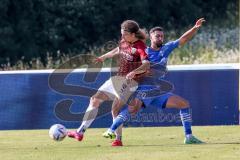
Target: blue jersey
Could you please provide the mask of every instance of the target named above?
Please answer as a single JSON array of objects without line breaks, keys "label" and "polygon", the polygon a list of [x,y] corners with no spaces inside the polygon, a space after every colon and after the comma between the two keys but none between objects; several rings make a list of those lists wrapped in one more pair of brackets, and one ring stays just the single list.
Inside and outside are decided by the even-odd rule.
[{"label": "blue jersey", "polygon": [[[151,64],[151,70],[156,70],[157,72],[162,71],[166,73],[166,67],[169,55],[170,55],[173,50],[179,46],[179,40],[175,40],[167,43],[163,45],[162,46],[158,51],[151,49],[153,48],[148,47],[146,50],[146,52],[148,55],[149,60]],[[139,86],[137,90],[137,98],[143,101],[143,103],[147,106],[156,106],[161,108],[165,108],[166,103],[169,97],[173,95],[171,92],[166,94],[152,97],[145,98],[142,94],[145,91],[150,90],[155,88],[155,86],[149,86],[145,84],[149,84],[148,83],[143,81],[141,85],[140,83]],[[156,76],[153,78],[161,78],[165,75],[160,73],[160,74],[157,73],[152,75]]]},{"label": "blue jersey", "polygon": [[173,50],[179,46],[179,40],[174,40],[176,41],[172,41],[167,43],[161,46],[160,50],[156,51],[149,47],[147,47],[146,52],[148,55],[149,61],[152,63],[158,63],[165,66],[167,65],[167,61],[170,54]]}]

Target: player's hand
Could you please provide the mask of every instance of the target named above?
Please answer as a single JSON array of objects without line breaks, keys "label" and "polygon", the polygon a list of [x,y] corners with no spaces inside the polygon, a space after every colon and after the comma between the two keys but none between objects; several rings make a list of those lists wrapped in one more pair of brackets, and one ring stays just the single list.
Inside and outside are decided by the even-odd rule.
[{"label": "player's hand", "polygon": [[131,72],[126,75],[126,79],[133,79],[135,77],[136,73],[133,71]]},{"label": "player's hand", "polygon": [[205,23],[205,19],[203,18],[201,18],[197,20],[195,26],[196,28],[200,28],[202,25],[204,21]]},{"label": "player's hand", "polygon": [[102,57],[98,57],[93,61],[96,63],[102,63],[104,60],[104,58]]}]

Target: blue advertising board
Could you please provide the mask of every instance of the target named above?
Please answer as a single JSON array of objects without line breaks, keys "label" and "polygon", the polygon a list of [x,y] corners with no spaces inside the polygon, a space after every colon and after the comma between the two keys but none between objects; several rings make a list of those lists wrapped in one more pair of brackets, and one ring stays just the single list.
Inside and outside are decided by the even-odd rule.
[{"label": "blue advertising board", "polygon": [[[63,124],[68,128],[74,128],[78,127],[82,119],[82,115],[88,105],[90,96],[110,77],[110,71],[106,69],[97,74],[93,72],[88,74],[86,79],[85,71],[81,70],[77,70],[64,77],[59,72],[60,80],[58,78],[51,82],[52,70],[42,71],[13,71],[7,72],[1,71],[0,76],[0,130],[19,129],[42,129],[49,128],[52,124],[59,123]],[[198,67],[194,66],[181,67],[177,66],[169,67],[169,72],[166,77],[166,80],[174,84],[174,93],[181,96],[190,102],[193,121],[193,125],[230,125],[239,124],[239,68],[228,66],[213,66],[209,67],[203,66]],[[174,109],[167,109],[161,110],[151,107],[147,107],[138,114],[132,117],[126,125],[129,126],[176,126],[181,124],[178,110]],[[91,127],[109,127],[112,121],[111,112],[111,101],[102,104],[97,118]],[[54,88],[52,85],[61,86],[61,79],[65,85],[63,90]],[[59,104],[68,105],[70,108],[64,107],[56,109]],[[81,87],[88,89],[83,91]],[[86,94],[81,94],[86,91]]]}]

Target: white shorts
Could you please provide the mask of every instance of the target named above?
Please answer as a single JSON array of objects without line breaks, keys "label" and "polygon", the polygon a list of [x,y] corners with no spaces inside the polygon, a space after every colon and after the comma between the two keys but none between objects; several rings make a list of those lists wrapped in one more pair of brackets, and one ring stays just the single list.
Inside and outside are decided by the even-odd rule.
[{"label": "white shorts", "polygon": [[136,91],[138,87],[138,83],[134,80],[129,80],[125,78],[127,77],[117,76],[113,76],[102,85],[98,90],[104,92],[111,100],[115,100],[113,99],[117,98],[121,100],[126,103],[131,95]]}]

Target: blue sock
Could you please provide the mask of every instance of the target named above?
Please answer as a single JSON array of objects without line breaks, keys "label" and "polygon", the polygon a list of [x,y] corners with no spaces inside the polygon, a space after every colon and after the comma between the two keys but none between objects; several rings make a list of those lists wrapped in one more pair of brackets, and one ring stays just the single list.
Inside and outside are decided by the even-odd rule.
[{"label": "blue sock", "polygon": [[131,115],[129,112],[127,106],[126,108],[122,110],[119,114],[114,120],[110,128],[110,130],[114,132],[119,126],[128,120]]},{"label": "blue sock", "polygon": [[192,121],[190,112],[190,108],[186,108],[184,109],[180,109],[180,115],[183,127],[184,127],[185,135],[189,135],[192,134],[191,125]]}]

